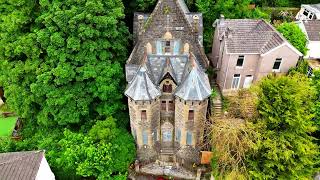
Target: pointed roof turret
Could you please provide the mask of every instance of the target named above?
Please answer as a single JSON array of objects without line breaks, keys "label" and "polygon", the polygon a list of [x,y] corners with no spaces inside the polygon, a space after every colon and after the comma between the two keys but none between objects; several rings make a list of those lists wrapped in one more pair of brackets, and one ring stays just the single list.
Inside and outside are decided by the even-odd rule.
[{"label": "pointed roof turret", "polygon": [[126,91],[125,90],[125,95],[131,98],[136,101],[145,101],[152,100],[156,98],[161,95],[161,91],[154,85],[149,76],[147,72],[147,69],[144,62],[133,79],[130,83]]},{"label": "pointed roof turret", "polygon": [[197,100],[201,101],[207,98],[211,95],[211,89],[208,77],[197,64],[194,58],[194,56],[190,56],[190,62],[192,66],[191,70],[183,82],[177,89],[175,95],[185,100]]}]

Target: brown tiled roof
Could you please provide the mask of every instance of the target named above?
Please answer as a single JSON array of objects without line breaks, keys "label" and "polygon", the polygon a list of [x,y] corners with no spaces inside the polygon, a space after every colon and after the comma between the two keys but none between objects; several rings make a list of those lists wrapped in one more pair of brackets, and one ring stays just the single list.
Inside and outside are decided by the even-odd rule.
[{"label": "brown tiled roof", "polygon": [[278,46],[282,44],[286,41],[272,26],[263,20],[247,19],[226,19],[221,23],[220,21],[219,28],[219,36],[225,35],[226,41],[227,53],[242,53],[247,54],[245,53],[263,54]]},{"label": "brown tiled roof", "polygon": [[27,152],[22,152],[4,153],[0,154],[0,179],[9,180],[33,180],[36,178],[44,153],[43,151],[31,151]]},{"label": "brown tiled roof", "polygon": [[305,27],[306,33],[307,31],[308,39],[311,41],[320,41],[320,20],[309,20],[307,21],[303,21],[303,23]]}]

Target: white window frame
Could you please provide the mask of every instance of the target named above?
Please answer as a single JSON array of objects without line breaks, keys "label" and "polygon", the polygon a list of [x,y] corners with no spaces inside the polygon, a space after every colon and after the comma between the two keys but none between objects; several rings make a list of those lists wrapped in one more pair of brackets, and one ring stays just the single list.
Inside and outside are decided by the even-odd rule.
[{"label": "white window frame", "polygon": [[[236,62],[236,69],[243,69],[244,64],[245,62],[245,56],[243,55],[239,55]],[[243,61],[242,66],[237,66],[239,58],[241,57],[239,56],[243,56]]]},{"label": "white window frame", "polygon": [[[238,77],[236,77],[234,76],[238,74],[236,74],[234,74],[232,80],[231,85],[231,89],[235,89],[233,90],[238,89],[239,89],[241,82],[241,78],[241,74],[239,74],[240,76]],[[236,88],[233,87],[233,86],[235,79],[239,79],[238,83]]]},{"label": "white window frame", "polygon": [[[281,70],[283,59],[281,58],[276,58],[276,60],[275,60],[273,65],[272,68],[272,72],[280,72]],[[274,67],[275,63],[279,60],[280,60],[280,64],[278,69],[274,69]]]}]

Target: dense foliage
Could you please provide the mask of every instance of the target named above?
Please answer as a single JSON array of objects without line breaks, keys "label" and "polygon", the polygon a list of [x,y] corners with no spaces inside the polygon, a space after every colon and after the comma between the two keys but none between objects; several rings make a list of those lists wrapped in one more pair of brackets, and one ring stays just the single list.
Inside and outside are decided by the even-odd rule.
[{"label": "dense foliage", "polygon": [[[127,51],[129,36],[128,29],[123,21],[124,17],[124,7],[121,0],[87,0],[53,1],[5,0],[0,3],[1,10],[0,19],[0,86],[4,87],[7,103],[23,120],[24,128],[22,133],[23,141],[15,143],[9,140],[1,140],[1,152],[13,151],[45,149],[47,158],[50,164],[58,178],[69,179],[66,175],[72,177],[93,177],[103,179],[120,177],[124,179],[128,167],[135,155],[135,149],[132,137],[126,130],[119,126],[124,124],[128,121],[120,112],[126,108],[123,102],[123,91],[125,87],[123,69],[124,63],[127,58]],[[112,116],[120,117],[115,120],[107,117]],[[98,134],[104,134],[101,138],[97,139]]]},{"label": "dense foliage", "polygon": [[305,35],[299,27],[294,23],[288,23],[287,22],[280,24],[277,28],[277,29],[292,45],[303,54],[305,55],[307,52],[307,40]]},{"label": "dense foliage", "polygon": [[259,83],[258,92],[259,102],[258,107],[260,118],[255,121],[256,131],[262,137],[255,144],[255,153],[248,157],[248,169],[252,178],[263,179],[296,179],[311,178],[314,172],[317,160],[318,150],[318,146],[314,143],[314,139],[310,134],[317,129],[313,120],[314,115],[313,111],[316,92],[312,85],[311,81],[303,75],[296,74],[291,76],[284,76],[278,77],[274,76],[270,76]]}]

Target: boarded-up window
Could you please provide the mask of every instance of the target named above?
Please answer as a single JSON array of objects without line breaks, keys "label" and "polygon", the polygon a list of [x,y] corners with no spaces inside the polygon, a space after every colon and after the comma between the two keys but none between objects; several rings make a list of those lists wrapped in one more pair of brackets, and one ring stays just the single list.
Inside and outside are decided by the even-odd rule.
[{"label": "boarded-up window", "polygon": [[156,54],[159,55],[163,54],[162,51],[162,45],[161,41],[157,41],[156,44],[156,52],[157,50]]},{"label": "boarded-up window", "polygon": [[144,130],[142,134],[143,136],[143,145],[148,145],[148,138],[147,131]]},{"label": "boarded-up window", "polygon": [[147,120],[147,115],[146,110],[142,110],[141,113],[141,120]]},{"label": "boarded-up window", "polygon": [[194,110],[189,110],[188,119],[188,120],[193,121],[194,119]]},{"label": "boarded-up window", "polygon": [[187,140],[187,145],[192,145],[192,133],[188,131],[187,134],[187,139],[186,142]]},{"label": "boarded-up window", "polygon": [[163,92],[170,93],[172,93],[172,85],[170,84],[168,85],[164,84],[163,87]]},{"label": "boarded-up window", "polygon": [[177,142],[180,142],[181,138],[181,131],[182,130],[178,129],[176,131],[175,137],[177,138],[175,138]]},{"label": "boarded-up window", "polygon": [[161,109],[162,111],[166,111],[166,101],[161,101]]},{"label": "boarded-up window", "polygon": [[174,41],[174,55],[179,55],[180,53],[180,41]]},{"label": "boarded-up window", "polygon": [[174,111],[175,109],[174,102],[173,101],[169,101],[169,111]]}]

